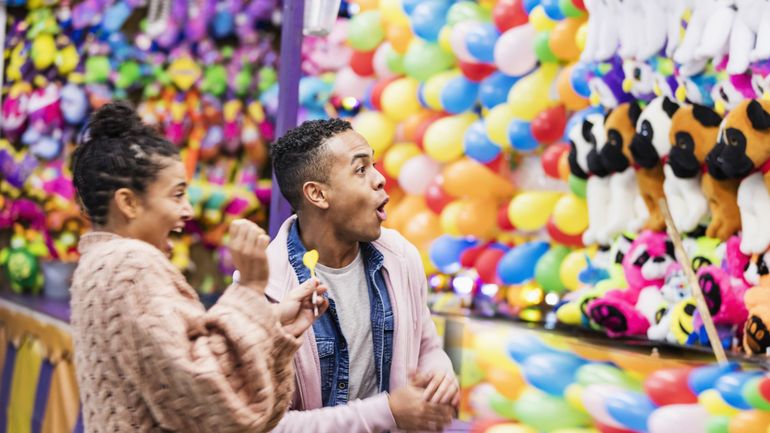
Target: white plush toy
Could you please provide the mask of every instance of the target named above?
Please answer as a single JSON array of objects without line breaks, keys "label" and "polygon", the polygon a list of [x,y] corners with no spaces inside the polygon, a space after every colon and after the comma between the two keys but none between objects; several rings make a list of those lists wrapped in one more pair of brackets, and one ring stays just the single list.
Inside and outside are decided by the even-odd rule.
[{"label": "white plush toy", "polygon": [[681,41],[682,23],[686,11],[692,7],[693,0],[657,0],[657,2],[649,2],[649,4],[657,3],[658,8],[665,11],[666,17],[666,56],[671,59],[679,46]]},{"label": "white plush toy", "polygon": [[617,15],[617,4],[612,0],[585,0],[584,5],[589,13],[588,28],[588,32],[585,46],[580,59],[587,62],[598,61],[605,61],[614,55],[617,49],[619,40],[618,29],[615,18]]},{"label": "white plush toy", "polygon": [[762,172],[757,172],[744,179],[741,183],[738,192],[738,205],[740,210],[743,233],[741,244],[741,251],[745,254],[757,254],[764,253],[770,246],[770,230],[766,222],[767,215],[770,215],[770,195],[764,180]]},{"label": "white plush toy", "polygon": [[[706,27],[713,13],[719,9],[722,0],[693,0],[691,17],[688,23],[684,37],[674,53],[674,60],[680,64],[686,64],[698,59],[696,52],[702,43],[702,41],[713,29],[706,31]],[[734,12],[728,15],[731,19]],[[730,29],[727,29],[728,35]]]},{"label": "white plush toy", "polygon": [[757,14],[759,18],[759,22],[757,30],[756,44],[749,56],[751,62],[755,62],[770,59],[770,0],[761,0],[757,6]]},{"label": "white plush toy", "polygon": [[638,47],[636,54],[636,59],[644,61],[656,55],[666,46],[667,34],[667,14],[670,12],[667,3],[675,3],[675,2],[664,0],[643,0],[638,3],[644,18],[641,27],[640,37],[643,41]]},{"label": "white plush toy", "polygon": [[642,0],[608,0],[615,3],[613,9],[618,11],[617,19],[619,23],[619,27],[620,47],[617,54],[623,59],[636,59],[639,52],[644,42],[644,15],[641,3]]},{"label": "white plush toy", "polygon": [[715,63],[720,63],[729,50],[729,43],[730,37],[737,14],[736,11],[735,0],[706,0],[714,3],[714,4],[705,26],[705,30],[698,46],[694,52],[694,59],[713,59]]},{"label": "white plush toy", "polygon": [[659,314],[655,314],[652,324],[648,330],[647,335],[650,340],[657,341],[667,341],[675,344],[678,340],[672,330],[672,322],[674,315],[676,305],[690,298],[689,281],[686,275],[678,265],[672,265],[676,270],[670,269],[667,274],[665,282],[660,290],[654,290],[644,289],[640,295],[640,303],[643,299],[648,311],[656,307]]},{"label": "white plush toy", "polygon": [[766,0],[735,0],[737,9],[730,35],[729,60],[726,69],[729,74],[738,74],[742,73],[748,69],[751,59],[751,54],[755,47],[757,41],[756,36],[760,26],[760,20],[762,16],[762,8]]}]

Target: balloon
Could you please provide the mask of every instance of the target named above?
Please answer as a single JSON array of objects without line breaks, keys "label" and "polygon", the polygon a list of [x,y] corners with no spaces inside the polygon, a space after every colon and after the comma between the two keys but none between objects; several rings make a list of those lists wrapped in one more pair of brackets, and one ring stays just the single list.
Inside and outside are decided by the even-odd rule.
[{"label": "balloon", "polygon": [[591,66],[587,63],[576,63],[573,67],[570,78],[571,88],[580,96],[584,98],[589,98],[591,94],[591,91],[588,84],[589,80],[589,75],[591,72]]},{"label": "balloon", "polygon": [[541,0],[540,3],[547,17],[551,19],[556,21],[563,20],[565,17],[561,9],[559,0]]},{"label": "balloon", "polygon": [[494,51],[496,42],[500,35],[496,27],[490,23],[479,23],[468,31],[465,42],[469,53],[477,60],[481,62],[488,63],[494,62]]},{"label": "balloon", "polygon": [[452,79],[445,86],[441,93],[441,104],[444,110],[450,113],[457,114],[471,109],[475,104],[477,97],[479,85],[466,79],[465,77],[460,76]]},{"label": "balloon", "polygon": [[450,162],[455,160],[463,155],[463,139],[465,132],[468,128],[477,118],[475,114],[470,113],[468,114],[460,115],[443,118],[436,121],[428,127],[424,137],[424,147],[427,154],[435,160],[441,162]]},{"label": "balloon", "polygon": [[393,124],[383,114],[376,112],[371,111],[359,113],[353,120],[352,123],[353,128],[365,138],[376,154],[384,154],[385,150],[391,145],[395,134],[395,129]]},{"label": "balloon", "polygon": [[505,103],[492,108],[487,114],[485,118],[485,124],[488,137],[492,142],[504,148],[507,148],[511,146],[508,129],[509,125],[514,119],[513,113],[509,104]]},{"label": "balloon", "polygon": [[535,150],[539,144],[537,140],[532,136],[530,123],[524,120],[514,119],[508,124],[508,133],[511,146],[516,150],[524,152]]},{"label": "balloon", "polygon": [[499,207],[497,219],[498,223],[498,227],[502,230],[509,231],[516,229],[510,221],[508,214],[508,205],[504,204]]},{"label": "balloon", "polygon": [[521,392],[526,386],[526,384],[517,368],[501,368],[498,366],[492,366],[487,372],[487,381],[492,384],[497,392],[507,399],[511,400],[515,400],[520,396]]},{"label": "balloon", "polygon": [[434,122],[448,116],[443,113],[434,113],[428,117],[420,124],[415,132],[415,140],[416,144],[422,148],[424,148],[424,137],[427,130]]},{"label": "balloon", "polygon": [[[397,52],[393,49],[386,49],[386,65],[388,70],[390,74],[385,71],[377,72],[382,77],[388,77],[396,74],[400,75],[404,73],[403,55]],[[375,68],[377,68],[378,64],[375,64]]]},{"label": "balloon", "polygon": [[548,218],[557,202],[563,194],[557,192],[537,191],[519,193],[511,202],[508,210],[510,219],[513,225],[522,230],[529,231],[540,230],[547,222]]},{"label": "balloon", "polygon": [[717,416],[726,416],[731,417],[738,413],[739,411],[725,402],[720,393],[715,389],[710,389],[705,391],[698,396],[698,403],[709,412],[709,414]]},{"label": "balloon", "polygon": [[528,383],[540,390],[554,396],[563,396],[567,387],[573,383],[575,371],[586,362],[573,355],[565,353],[544,353],[542,354],[535,354],[527,358],[522,367],[523,374]]},{"label": "balloon", "polygon": [[566,17],[571,18],[581,18],[585,16],[585,11],[581,9],[574,4],[573,5],[573,0],[560,0],[559,3],[561,10]]},{"label": "balloon", "polygon": [[398,178],[401,169],[406,162],[412,158],[421,154],[420,148],[413,143],[399,143],[392,146],[385,154],[383,161],[385,172],[393,178]]},{"label": "balloon", "polygon": [[425,81],[440,72],[450,68],[455,63],[452,54],[443,50],[437,45],[419,41],[415,41],[410,44],[404,58],[404,68],[407,75],[420,81]]},{"label": "balloon", "polygon": [[541,353],[560,353],[562,352],[557,352],[552,348],[544,343],[539,337],[534,334],[528,333],[522,333],[515,336],[508,341],[506,348],[508,354],[516,363],[521,364],[525,363],[530,356]]},{"label": "balloon", "polygon": [[544,10],[542,6],[538,6],[531,11],[529,15],[529,22],[533,27],[536,30],[540,32],[548,31],[552,30],[556,26],[556,22],[548,17]]},{"label": "balloon", "polygon": [[608,414],[618,423],[632,430],[642,432],[648,432],[647,423],[648,419],[656,407],[647,396],[641,393],[625,391],[622,391],[614,395],[609,396],[606,402],[607,410]]},{"label": "balloon", "polygon": [[499,72],[496,72],[483,80],[480,84],[478,96],[480,102],[485,108],[490,109],[507,101],[507,96],[512,86],[518,81],[518,77],[511,77]]},{"label": "balloon", "polygon": [[349,67],[345,67],[337,72],[333,91],[335,95],[342,97],[352,97],[359,100],[363,100],[367,90],[373,83],[372,79],[359,76]]},{"label": "balloon", "polygon": [[751,409],[751,407],[744,399],[742,395],[742,390],[745,384],[752,379],[763,375],[763,372],[751,371],[753,372],[737,372],[729,373],[721,377],[716,381],[715,386],[725,401],[732,406],[739,409]]},{"label": "balloon", "polygon": [[560,270],[561,264],[570,251],[567,247],[561,246],[555,246],[540,258],[536,266],[535,273],[535,278],[537,282],[543,289],[546,293],[558,293],[563,292],[565,288],[561,281],[560,274]]},{"label": "balloon", "polygon": [[503,249],[489,248],[480,254],[474,266],[482,281],[488,284],[496,281],[498,264],[507,251],[501,250]]},{"label": "balloon", "polygon": [[501,280],[506,284],[520,284],[532,279],[535,275],[535,269],[537,262],[549,249],[549,245],[545,242],[530,242],[516,247],[511,250],[502,258],[498,264],[498,274]]},{"label": "balloon", "polygon": [[538,59],[542,63],[555,63],[559,61],[557,57],[553,52],[549,46],[550,32],[539,32],[535,39],[535,43],[534,47],[535,53]]},{"label": "balloon", "polygon": [[462,200],[463,207],[457,218],[457,227],[462,236],[471,236],[480,239],[489,239],[495,236],[497,232],[496,216],[497,208],[494,202],[485,199],[475,198],[471,198]]},{"label": "balloon", "polygon": [[751,380],[745,384],[742,391],[742,395],[745,401],[754,408],[767,411],[770,411],[770,402],[762,393],[760,387],[764,383],[768,383],[767,376],[762,378],[756,378]]},{"label": "balloon", "polygon": [[583,23],[579,28],[576,34],[576,45],[578,49],[582,52],[585,48],[588,35],[588,28],[587,23]]},{"label": "balloon", "polygon": [[455,200],[445,206],[440,213],[440,226],[442,231],[446,234],[453,236],[462,236],[458,224],[459,216],[463,210],[463,203],[459,200]]},{"label": "balloon", "polygon": [[[489,400],[489,406],[496,414],[504,419],[511,420],[517,419],[513,409],[514,407],[514,401],[502,395],[496,388],[496,392],[492,393]],[[504,431],[510,431],[507,429],[502,429],[498,428],[495,430]]]},{"label": "balloon", "polygon": [[402,0],[402,7],[407,14],[411,14],[416,7],[418,5],[419,5],[422,0]]},{"label": "balloon", "polygon": [[411,216],[403,223],[400,231],[406,239],[417,247],[420,251],[427,251],[432,241],[441,235],[441,231],[438,217],[434,213],[429,210],[423,210]]},{"label": "balloon", "polygon": [[409,26],[407,25],[390,25],[386,31],[386,38],[396,52],[401,54],[405,54],[413,38],[413,35]]},{"label": "balloon", "polygon": [[550,33],[548,44],[551,52],[560,60],[569,62],[578,60],[580,56],[581,50],[577,47],[576,36],[577,32],[583,22],[574,18],[568,18],[558,23]]},{"label": "balloon", "polygon": [[[467,158],[463,158],[445,166],[442,173],[444,181],[443,188],[449,194],[456,197],[483,197],[497,200],[509,198],[513,195],[514,189],[509,181],[491,171],[485,166]],[[474,179],[474,182],[468,182],[468,179]]]},{"label": "balloon", "polygon": [[426,210],[425,200],[422,196],[410,195],[406,195],[391,212],[388,213],[388,217],[384,224],[388,227],[399,229],[409,220],[415,215],[425,210]]},{"label": "balloon", "polygon": [[410,194],[417,195],[423,195],[434,178],[438,175],[441,169],[439,164],[434,160],[425,155],[418,155],[406,161],[402,166],[398,178],[399,184],[404,191]]},{"label": "balloon", "polygon": [[659,370],[651,374],[646,380],[644,384],[645,391],[652,401],[659,406],[664,406],[674,404],[690,404],[697,403],[698,398],[690,389],[687,385],[688,378],[692,370],[681,368],[679,369],[673,369]]},{"label": "balloon", "polygon": [[730,418],[725,416],[713,416],[709,418],[706,433],[729,433]]},{"label": "balloon", "polygon": [[542,111],[557,104],[557,101],[553,100],[550,89],[555,79],[558,72],[558,66],[554,64],[543,64],[539,69],[523,78],[518,81],[511,89],[508,96],[508,101],[514,116],[520,119],[531,121]]},{"label": "balloon", "polygon": [[518,424],[503,424],[501,425],[494,426],[484,431],[484,433],[538,433],[530,427],[524,425]]},{"label": "balloon", "polygon": [[480,120],[473,123],[466,131],[464,138],[464,151],[467,156],[481,163],[487,163],[493,160],[499,155],[501,151],[500,147],[493,143],[488,139],[483,121]]},{"label": "balloon", "polygon": [[[486,245],[481,244],[471,248],[465,250],[461,256],[460,261],[461,266],[465,268],[471,268],[474,264],[480,254],[486,249]],[[466,208],[468,203],[461,200],[463,210],[465,208]]]},{"label": "balloon", "polygon": [[[622,425],[616,421],[607,411],[607,402],[610,397],[619,394],[625,390],[617,385],[605,384],[594,384],[589,386],[583,385],[584,389],[582,395],[582,403],[588,414],[596,421],[604,425],[621,429]],[[599,364],[587,364],[580,369],[584,369],[590,366]]]},{"label": "balloon", "polygon": [[349,64],[352,70],[358,75],[364,77],[370,76],[374,74],[374,67],[373,62],[375,51],[363,52],[357,51],[353,51]]},{"label": "balloon", "polygon": [[471,54],[466,43],[467,36],[477,25],[477,23],[473,21],[464,21],[456,24],[451,30],[449,38],[449,43],[452,49],[452,51],[459,61],[470,62],[474,61],[474,58]]},{"label": "balloon", "polygon": [[390,26],[392,25],[405,26],[409,26],[409,18],[404,11],[400,0],[379,0],[379,8],[383,21]]},{"label": "balloon", "polygon": [[439,269],[445,272],[449,272],[459,267],[459,259],[462,252],[466,249],[475,245],[475,242],[453,237],[446,235],[442,235],[434,240],[430,247],[429,256],[434,265]]},{"label": "balloon", "polygon": [[382,93],[381,100],[382,112],[395,122],[399,122],[416,113],[420,110],[420,105],[417,99],[417,94],[418,82],[410,78],[400,78],[387,85]]},{"label": "balloon", "polygon": [[373,108],[377,110],[382,111],[382,95],[388,86],[395,81],[399,79],[398,77],[392,77],[379,80],[372,86],[370,98],[371,104]]},{"label": "balloon", "polygon": [[547,109],[539,113],[531,123],[531,133],[535,140],[542,143],[551,143],[559,139],[563,134],[567,119],[567,115],[564,106],[560,105],[555,107]]},{"label": "balloon", "polygon": [[588,426],[590,423],[590,418],[584,413],[574,408],[561,398],[555,397],[533,390],[526,390],[515,403],[514,410],[517,418],[523,423],[533,427],[538,431],[543,432],[551,432],[555,430],[567,428]]},{"label": "balloon", "polygon": [[490,14],[476,3],[471,1],[459,1],[451,6],[447,14],[447,25],[454,26],[463,22],[488,21]]},{"label": "balloon", "polygon": [[382,26],[380,12],[376,11],[367,11],[354,16],[350,21],[348,25],[348,41],[351,47],[356,50],[365,52],[374,50],[384,38],[384,30]]},{"label": "balloon", "polygon": [[578,197],[582,199],[586,198],[587,181],[578,177],[573,175],[569,175],[568,181],[571,192]]},{"label": "balloon", "polygon": [[749,411],[744,411],[739,413],[729,421],[729,433],[742,433],[765,432],[767,431],[770,424],[770,413],[757,410],[753,410]]},{"label": "balloon", "polygon": [[443,110],[443,107],[441,99],[444,89],[448,84],[451,81],[458,76],[457,71],[453,70],[439,73],[428,79],[423,89],[425,100],[429,108],[436,110]]},{"label": "balloon", "polygon": [[631,379],[621,370],[614,366],[602,364],[587,364],[579,369],[577,373],[577,382],[584,386],[597,385],[597,384],[606,385],[611,385],[625,389],[636,390],[641,389],[639,383]]},{"label": "balloon", "polygon": [[569,146],[563,143],[559,143],[547,147],[541,156],[541,162],[545,173],[550,177],[556,179],[560,178],[558,171],[558,162],[564,152],[569,152]]},{"label": "balloon", "polygon": [[708,389],[713,388],[719,378],[731,372],[739,371],[740,367],[737,363],[731,362],[724,365],[709,365],[693,369],[688,379],[688,385],[691,391],[697,395]]},{"label": "balloon", "polygon": [[34,38],[30,50],[30,57],[32,58],[34,67],[39,71],[46,69],[54,63],[56,52],[56,44],[52,35],[45,33],[41,33]]},{"label": "balloon", "polygon": [[568,110],[573,111],[581,110],[589,106],[589,101],[580,95],[574,90],[570,81],[570,78],[575,65],[570,65],[563,69],[559,74],[557,78],[557,89],[560,100]]},{"label": "balloon", "polygon": [[523,7],[525,11],[528,15],[532,13],[532,12],[536,7],[540,5],[540,0],[523,0]]},{"label": "balloon", "polygon": [[380,78],[391,78],[398,74],[403,67],[402,62],[402,56],[395,51],[389,42],[383,42],[375,51],[371,63],[372,68],[372,73],[377,75]]},{"label": "balloon", "polygon": [[580,287],[579,275],[588,265],[587,253],[583,250],[577,250],[569,253],[561,263],[559,270],[559,278],[564,287],[568,290],[576,290]]},{"label": "balloon", "polygon": [[573,235],[569,235],[565,233],[558,229],[554,223],[552,216],[548,221],[546,225],[546,229],[549,236],[554,242],[565,246],[576,247],[583,247],[584,245],[582,241],[582,234]]},{"label": "balloon", "polygon": [[582,233],[588,226],[588,215],[587,206],[585,200],[571,194],[565,194],[556,204],[553,210],[553,217],[555,225],[561,231],[569,235],[574,235]]},{"label": "balloon", "polygon": [[706,431],[708,416],[706,410],[698,405],[684,405],[679,404],[662,407],[653,412],[648,421],[648,428],[650,433],[702,433]]},{"label": "balloon", "polygon": [[427,0],[418,4],[411,13],[411,24],[415,35],[429,42],[437,42],[439,33],[444,25],[446,16],[449,9],[449,3],[441,0]]},{"label": "balloon", "polygon": [[499,37],[495,46],[494,55],[495,63],[501,72],[507,75],[514,76],[520,76],[525,74],[536,66],[537,62],[537,57],[534,50],[534,43],[537,33],[533,27],[529,24],[525,24],[509,29]]},{"label": "balloon", "polygon": [[459,61],[458,66],[464,77],[473,82],[478,83],[496,72],[496,67],[491,64],[472,62],[467,62]]},{"label": "balloon", "polygon": [[428,187],[425,193],[425,200],[428,207],[430,209],[436,214],[440,214],[444,207],[453,201],[455,199],[448,194],[444,190],[442,186],[443,180],[438,176]]},{"label": "balloon", "polygon": [[493,21],[497,27],[502,33],[514,27],[528,23],[528,18],[527,13],[524,9],[522,0],[499,0],[494,7],[492,14]]}]

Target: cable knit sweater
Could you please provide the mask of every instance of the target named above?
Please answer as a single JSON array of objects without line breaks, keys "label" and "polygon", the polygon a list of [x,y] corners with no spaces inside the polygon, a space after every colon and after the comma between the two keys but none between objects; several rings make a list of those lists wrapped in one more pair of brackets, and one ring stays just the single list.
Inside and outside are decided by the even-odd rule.
[{"label": "cable knit sweater", "polygon": [[228,288],[216,304],[207,312],[183,276],[158,249],[146,243],[103,232],[94,232],[83,237],[79,246],[82,256],[73,280],[71,303],[76,365],[86,432],[210,432],[225,433],[269,431],[276,425],[288,407],[293,391],[292,359],[301,342],[283,330],[271,305],[253,289],[235,284]]}]

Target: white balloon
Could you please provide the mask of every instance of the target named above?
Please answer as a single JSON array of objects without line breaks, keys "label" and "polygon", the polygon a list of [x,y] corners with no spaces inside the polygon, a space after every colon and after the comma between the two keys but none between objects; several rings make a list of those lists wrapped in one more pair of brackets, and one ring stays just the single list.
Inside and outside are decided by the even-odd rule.
[{"label": "white balloon", "polygon": [[495,45],[494,55],[495,63],[499,70],[504,73],[511,76],[520,76],[532,70],[537,64],[537,58],[534,48],[534,44],[537,31],[529,24],[525,24],[511,29],[502,34]]},{"label": "white balloon", "polygon": [[709,418],[709,414],[706,409],[698,404],[677,404],[662,407],[654,411],[650,416],[648,420],[649,433],[705,433],[707,430],[707,422]]},{"label": "white balloon", "polygon": [[334,94],[341,97],[353,97],[360,100],[363,99],[369,86],[374,82],[373,78],[362,77],[357,74],[349,67],[345,67],[337,72],[334,87]]},{"label": "white balloon", "polygon": [[393,50],[392,45],[388,42],[383,42],[377,49],[373,57],[373,66],[376,76],[380,78],[389,78],[394,77],[397,75],[389,69],[387,62],[387,57],[389,52]]},{"label": "white balloon", "polygon": [[455,55],[458,59],[464,62],[476,62],[475,58],[470,53],[467,48],[466,39],[468,32],[477,26],[478,22],[470,20],[472,21],[463,21],[456,24],[453,26],[450,36],[450,44]]},{"label": "white balloon", "polygon": [[424,195],[434,178],[439,175],[441,168],[440,164],[429,157],[425,155],[418,155],[405,162],[399,174],[399,184],[403,190],[409,194],[418,195]]}]

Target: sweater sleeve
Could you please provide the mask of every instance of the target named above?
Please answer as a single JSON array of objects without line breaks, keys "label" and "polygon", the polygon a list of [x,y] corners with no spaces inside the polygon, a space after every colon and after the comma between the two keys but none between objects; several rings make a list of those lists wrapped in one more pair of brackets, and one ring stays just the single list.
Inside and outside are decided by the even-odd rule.
[{"label": "sweater sleeve", "polygon": [[276,425],[289,406],[293,389],[293,374],[292,359],[300,344],[300,340],[284,332],[273,309],[263,296],[250,288],[236,284],[227,289],[216,304],[207,312],[193,296],[179,289],[180,282],[191,291],[181,275],[169,275],[169,270],[149,259],[142,262],[128,260],[121,268],[111,286],[123,295],[113,300],[110,306],[112,343],[121,355],[127,379],[136,385],[141,398],[149,407],[155,421],[165,430],[194,432],[249,433],[269,431]]},{"label": "sweater sleeve", "polygon": [[379,433],[398,428],[390,410],[387,394],[383,393],[366,399],[351,401],[344,405],[304,411],[288,411],[272,433],[336,433],[340,432],[355,433]]}]

